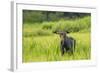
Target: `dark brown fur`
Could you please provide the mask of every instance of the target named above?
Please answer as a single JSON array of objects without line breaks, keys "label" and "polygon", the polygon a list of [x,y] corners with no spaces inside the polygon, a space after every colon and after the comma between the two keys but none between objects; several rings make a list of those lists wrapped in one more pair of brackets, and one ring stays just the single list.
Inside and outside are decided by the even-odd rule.
[{"label": "dark brown fur", "polygon": [[61,40],[61,44],[60,42],[61,46],[61,49],[60,47],[61,51],[61,53],[63,56],[65,52],[67,52],[71,54],[73,54],[75,50],[75,46],[76,42],[74,38],[70,37],[65,33],[67,32],[57,32],[58,35],[59,33]]}]

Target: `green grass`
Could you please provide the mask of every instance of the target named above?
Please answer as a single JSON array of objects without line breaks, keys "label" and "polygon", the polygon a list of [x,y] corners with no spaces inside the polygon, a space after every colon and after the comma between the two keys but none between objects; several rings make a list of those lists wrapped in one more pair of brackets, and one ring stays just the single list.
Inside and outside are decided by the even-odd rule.
[{"label": "green grass", "polygon": [[67,53],[63,56],[61,56],[60,47],[60,39],[58,35],[46,36],[30,37],[24,37],[23,40],[23,62],[31,62],[46,61],[55,61],[70,60],[79,60],[86,59],[90,59],[90,34],[88,33],[71,33],[70,36],[73,36],[76,40],[77,42],[74,54],[74,56],[69,56]]},{"label": "green grass", "polygon": [[60,20],[56,22],[51,21],[50,23],[50,21],[48,22],[37,23],[27,24],[23,24],[23,30],[24,34],[23,32],[24,37],[33,36],[41,36],[44,35],[42,36],[47,35],[52,35],[52,32],[59,31],[57,30],[62,30],[68,32],[66,31],[71,32],[81,32],[79,31],[85,32],[90,31],[91,24],[91,20],[90,16],[88,16],[83,18],[72,20]]},{"label": "green grass", "polygon": [[[48,22],[28,24],[23,24],[23,39],[22,44],[23,44],[22,48],[23,46],[22,53],[22,58],[23,62],[37,62],[52,61],[56,61],[73,60],[84,60],[88,59],[87,60],[91,58],[90,55],[91,57],[91,41],[90,34],[91,36],[90,29],[91,26],[90,17],[84,17],[84,18],[72,20],[61,20],[57,22]],[[53,33],[53,31],[57,31],[55,30],[65,30],[65,31],[67,30],[71,32],[71,33],[67,35],[73,37],[76,41],[76,46],[75,50],[74,55],[70,55],[67,53],[63,55],[65,56],[61,56],[60,45],[60,39],[59,35]]]}]

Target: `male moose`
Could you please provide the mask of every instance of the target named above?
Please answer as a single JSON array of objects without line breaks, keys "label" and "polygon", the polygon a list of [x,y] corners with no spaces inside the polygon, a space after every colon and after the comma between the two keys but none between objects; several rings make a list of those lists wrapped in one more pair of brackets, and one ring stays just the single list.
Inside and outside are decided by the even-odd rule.
[{"label": "male moose", "polygon": [[61,49],[60,47],[61,51],[61,55],[63,56],[65,52],[68,52],[69,54],[73,54],[75,50],[75,48],[76,40],[74,38],[70,37],[65,33],[67,32],[62,31],[58,32],[55,33],[60,35],[61,42],[60,43]]}]

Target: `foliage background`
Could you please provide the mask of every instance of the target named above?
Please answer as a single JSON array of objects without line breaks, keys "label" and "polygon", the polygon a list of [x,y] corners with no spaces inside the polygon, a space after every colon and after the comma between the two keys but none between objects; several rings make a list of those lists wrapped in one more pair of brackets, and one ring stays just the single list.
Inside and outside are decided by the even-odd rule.
[{"label": "foliage background", "polygon": [[[72,60],[81,60],[90,59],[91,51],[91,40],[90,36],[91,28],[91,14],[89,13],[85,13],[65,12],[47,11],[41,11],[27,10],[23,10],[23,62],[30,62],[47,61],[55,61]],[[58,31],[62,31],[69,32],[68,36],[70,36],[74,38],[77,41],[75,50],[74,55],[71,55],[71,56],[67,53],[63,56],[61,56],[60,45],[60,40],[59,35],[58,35],[54,33]]]}]

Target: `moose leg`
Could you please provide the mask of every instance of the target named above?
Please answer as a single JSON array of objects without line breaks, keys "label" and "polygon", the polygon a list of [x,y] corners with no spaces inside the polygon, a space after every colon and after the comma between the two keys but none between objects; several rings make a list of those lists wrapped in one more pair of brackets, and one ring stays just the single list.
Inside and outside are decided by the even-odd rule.
[{"label": "moose leg", "polygon": [[75,58],[74,55],[75,52],[76,40],[73,39],[72,49],[73,59]]},{"label": "moose leg", "polygon": [[63,57],[64,53],[64,48],[61,44],[61,54]]},{"label": "moose leg", "polygon": [[73,53],[73,42],[71,42],[73,41],[69,42],[68,47],[69,51],[68,49],[69,55],[72,55]]},{"label": "moose leg", "polygon": [[72,54],[74,54],[75,50],[76,40],[73,40],[72,45]]}]

